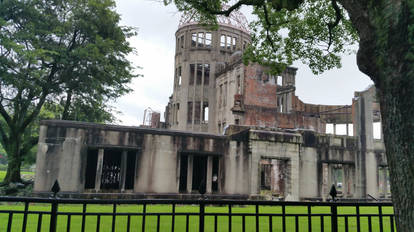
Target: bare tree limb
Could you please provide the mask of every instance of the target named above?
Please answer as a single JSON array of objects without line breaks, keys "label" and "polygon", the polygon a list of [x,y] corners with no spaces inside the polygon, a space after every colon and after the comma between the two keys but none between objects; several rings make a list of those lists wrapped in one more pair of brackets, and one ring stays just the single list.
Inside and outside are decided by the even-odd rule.
[{"label": "bare tree limb", "polygon": [[196,8],[202,9],[210,14],[219,15],[224,15],[228,17],[233,11],[239,8],[243,5],[258,6],[265,4],[265,0],[240,0],[231,6],[226,10],[219,10],[213,9],[208,5],[208,1],[191,1],[190,4],[194,6]]},{"label": "bare tree limb", "polygon": [[343,18],[343,14],[342,16],[341,11],[337,3],[337,0],[331,0],[332,6],[334,8],[335,12],[335,21],[328,23],[329,37],[328,45],[327,50],[328,52],[331,46],[333,42],[333,31],[336,26],[339,25],[340,22]]}]

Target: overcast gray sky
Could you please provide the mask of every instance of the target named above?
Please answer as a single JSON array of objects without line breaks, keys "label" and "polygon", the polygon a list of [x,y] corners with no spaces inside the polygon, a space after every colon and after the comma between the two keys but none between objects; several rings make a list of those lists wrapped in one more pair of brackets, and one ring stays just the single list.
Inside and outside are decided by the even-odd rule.
[{"label": "overcast gray sky", "polygon": [[[136,126],[142,124],[144,110],[148,107],[160,112],[162,116],[169,97],[172,93],[174,66],[175,32],[178,26],[180,15],[173,5],[166,7],[158,1],[154,0],[116,0],[117,6],[116,10],[122,17],[121,24],[138,28],[138,36],[130,40],[132,46],[136,48],[138,54],[129,56],[135,65],[143,67],[137,72],[145,76],[134,80],[130,86],[134,91],[118,100],[114,105],[121,113],[118,117],[122,125],[132,125]],[[354,92],[363,90],[372,84],[371,80],[357,69],[355,55],[343,57],[343,68],[328,71],[316,77],[306,66],[299,63],[293,65],[298,68],[296,79],[296,94],[303,101],[307,103],[332,105],[341,104],[351,104]],[[249,9],[241,9],[248,19],[252,17],[248,15]]]}]

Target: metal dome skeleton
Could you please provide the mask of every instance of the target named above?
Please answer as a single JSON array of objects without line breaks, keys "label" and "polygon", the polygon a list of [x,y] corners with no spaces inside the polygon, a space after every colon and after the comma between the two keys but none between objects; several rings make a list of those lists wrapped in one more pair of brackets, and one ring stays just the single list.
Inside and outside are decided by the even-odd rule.
[{"label": "metal dome skeleton", "polygon": [[[248,26],[248,22],[247,19],[244,14],[242,14],[239,10],[235,10],[227,17],[223,15],[217,15],[217,21],[219,25],[224,25],[232,27],[243,31],[247,33],[250,33]],[[179,28],[189,25],[197,24],[199,23],[197,15],[197,13],[194,9],[190,11],[185,13],[181,16],[179,24]],[[225,10],[229,8],[229,6],[224,4],[223,9],[224,10]]]}]

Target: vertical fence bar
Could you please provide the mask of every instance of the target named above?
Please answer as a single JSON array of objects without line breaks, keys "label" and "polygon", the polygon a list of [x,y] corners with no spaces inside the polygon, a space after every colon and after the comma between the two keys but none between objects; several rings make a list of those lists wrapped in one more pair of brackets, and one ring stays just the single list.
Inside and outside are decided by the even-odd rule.
[{"label": "vertical fence bar", "polygon": [[130,227],[131,215],[128,215],[127,218],[127,232],[130,232]]},{"label": "vertical fence bar", "polygon": [[297,215],[295,217],[295,232],[299,232],[299,219]]},{"label": "vertical fence bar", "polygon": [[41,212],[38,217],[37,232],[41,232],[42,220],[42,216],[43,216]]},{"label": "vertical fence bar", "polygon": [[146,203],[143,204],[143,208],[142,223],[142,227],[141,229],[143,229],[140,231],[145,232],[145,228],[146,214]]},{"label": "vertical fence bar", "polygon": [[357,232],[360,232],[360,212],[359,207],[360,206],[356,205],[356,215],[357,219],[356,217],[357,223]]},{"label": "vertical fence bar", "polygon": [[[71,216],[72,215],[68,214],[67,219],[66,231],[69,232],[70,232],[71,220]],[[96,231],[99,232],[99,230]]]},{"label": "vertical fence bar", "polygon": [[205,205],[204,201],[201,201],[199,207],[200,207],[199,210],[199,232],[204,232],[204,219],[205,209]]},{"label": "vertical fence bar", "polygon": [[243,215],[242,218],[242,232],[245,232],[246,230],[246,229],[245,226],[246,228],[245,221],[245,215]]},{"label": "vertical fence bar", "polygon": [[217,228],[218,223],[217,219],[218,221],[218,218],[216,214],[214,217],[214,232],[217,232],[218,226]]},{"label": "vertical fence bar", "polygon": [[97,227],[96,232],[100,232],[100,225],[101,215],[98,215],[97,218]]},{"label": "vertical fence bar", "polygon": [[272,220],[272,216],[269,216],[269,232],[272,232],[273,230]]},{"label": "vertical fence bar", "polygon": [[331,231],[333,232],[337,232],[338,228],[338,224],[337,211],[337,205],[333,203],[331,206]]},{"label": "vertical fence bar", "polygon": [[186,232],[190,231],[189,230],[189,216],[187,213],[186,218]]},{"label": "vertical fence bar", "polygon": [[321,216],[320,219],[321,228],[321,232],[324,232],[324,216]]},{"label": "vertical fence bar", "polygon": [[286,232],[286,212],[285,205],[282,205],[282,231],[285,232]]},{"label": "vertical fence bar", "polygon": [[22,225],[22,232],[25,232],[26,230],[27,222],[27,218],[29,203],[27,200],[25,203],[25,205],[23,218]]},{"label": "vertical fence bar", "polygon": [[157,219],[156,230],[158,232],[160,231],[160,216],[162,215],[157,215]]},{"label": "vertical fence bar", "polygon": [[312,226],[311,211],[311,206],[309,205],[307,206],[308,222],[308,231],[311,232],[312,230]]},{"label": "vertical fence bar", "polygon": [[383,221],[382,208],[380,204],[378,207],[379,216],[379,220],[380,232],[383,232]]},{"label": "vertical fence bar", "polygon": [[85,216],[86,210],[86,203],[84,203],[82,207],[82,218],[81,231],[83,232],[85,231],[86,215]]},{"label": "vertical fence bar", "polygon": [[231,217],[232,213],[232,209],[231,204],[228,205],[229,209],[229,219],[228,228],[228,232],[231,232],[232,230],[232,215]]},{"label": "vertical fence bar", "polygon": [[56,199],[55,198],[52,202],[51,214],[50,221],[50,226],[49,231],[52,232],[56,232],[57,213],[57,210],[58,204]]},{"label": "vertical fence bar", "polygon": [[372,232],[372,223],[371,216],[368,216],[368,226],[369,230],[367,231]]},{"label": "vertical fence bar", "polygon": [[393,216],[390,216],[390,220],[391,232],[394,232],[394,220]]},{"label": "vertical fence bar", "polygon": [[11,212],[10,211],[8,219],[7,232],[11,232],[12,223],[13,217],[13,213]]},{"label": "vertical fence bar", "polygon": [[112,230],[110,231],[115,232],[116,218],[116,204],[113,204],[113,208],[112,219]]},{"label": "vertical fence bar", "polygon": [[256,229],[256,232],[259,232],[259,206],[257,203],[255,206],[255,215],[256,221],[255,225]]},{"label": "vertical fence bar", "polygon": [[175,206],[176,206],[173,202],[172,207],[172,226],[171,231],[174,232],[175,228],[175,209],[176,211]]},{"label": "vertical fence bar", "polygon": [[345,232],[348,232],[349,231],[348,226],[349,228],[348,223],[349,217],[347,216],[346,215],[344,219],[345,221]]}]

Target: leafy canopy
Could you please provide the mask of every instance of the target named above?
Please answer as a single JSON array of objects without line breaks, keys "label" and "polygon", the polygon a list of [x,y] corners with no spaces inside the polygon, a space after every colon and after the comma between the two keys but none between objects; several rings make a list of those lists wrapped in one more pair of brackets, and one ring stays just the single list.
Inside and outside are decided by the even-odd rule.
[{"label": "leafy canopy", "polygon": [[[353,52],[348,45],[353,44],[359,39],[344,9],[335,1],[325,0],[240,0],[236,2],[228,0],[165,0],[164,4],[174,3],[180,11],[193,13],[197,12],[197,19],[205,24],[217,26],[216,15],[227,15],[244,5],[253,5],[253,13],[256,17],[254,21],[250,23],[252,40],[252,44],[244,54],[244,60],[256,62],[271,67],[273,72],[279,72],[294,61],[298,60],[308,65],[316,75],[326,70],[341,66],[341,55]],[[229,9],[223,10],[222,5],[230,5]]]},{"label": "leafy canopy", "polygon": [[33,131],[37,129],[36,125],[41,118],[43,113],[54,112],[47,117],[66,119],[72,119],[103,122],[113,119],[108,102],[121,96],[131,91],[127,84],[138,75],[134,73],[135,68],[126,57],[134,51],[126,39],[137,34],[133,28],[119,26],[120,15],[114,11],[115,5],[114,0],[3,0],[0,4],[0,121],[2,125],[0,129],[0,142],[7,153],[13,166],[21,162],[21,158],[29,151],[37,141]]}]

